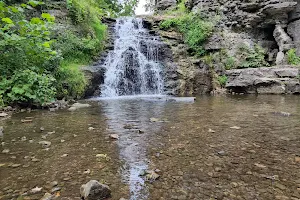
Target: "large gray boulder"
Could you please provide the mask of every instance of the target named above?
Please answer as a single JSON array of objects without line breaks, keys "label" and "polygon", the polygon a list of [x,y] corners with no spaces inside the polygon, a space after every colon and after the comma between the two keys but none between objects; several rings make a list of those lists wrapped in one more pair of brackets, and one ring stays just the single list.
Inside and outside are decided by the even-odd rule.
[{"label": "large gray boulder", "polygon": [[95,180],[92,180],[87,183],[82,185],[80,189],[80,193],[81,197],[82,200],[103,200],[111,197],[111,192],[110,188],[106,185],[102,184]]},{"label": "large gray boulder", "polygon": [[245,93],[252,94],[250,93],[263,94],[298,94],[300,91],[300,83],[298,78],[300,73],[298,68],[294,68],[289,66],[284,66],[280,67],[272,67],[240,69],[228,70],[226,73],[228,80],[226,86],[227,90],[231,92],[240,93]]}]

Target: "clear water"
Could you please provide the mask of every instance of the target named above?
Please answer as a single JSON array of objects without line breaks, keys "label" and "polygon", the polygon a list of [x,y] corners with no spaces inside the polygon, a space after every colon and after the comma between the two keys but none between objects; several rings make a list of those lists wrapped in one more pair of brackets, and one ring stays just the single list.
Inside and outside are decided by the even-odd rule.
[{"label": "clear water", "polygon": [[130,17],[118,18],[115,28],[116,37],[114,46],[114,50],[110,51],[105,62],[104,66],[107,70],[105,77],[104,83],[101,87],[102,97],[111,97],[129,95],[137,95],[141,94],[145,95],[156,94],[163,94],[163,87],[162,66],[158,61],[158,52],[155,44],[158,38],[154,36],[150,36],[147,29],[144,28],[142,19]]},{"label": "clear water", "polygon": [[[241,199],[250,200],[299,199],[300,177],[299,153],[300,149],[300,96],[200,96],[194,103],[183,101],[179,102],[167,101],[163,98],[119,98],[94,101],[87,101],[93,106],[72,112],[62,110],[57,112],[39,111],[26,112],[13,115],[11,119],[0,121],[0,126],[4,127],[4,137],[0,149],[0,199],[10,200],[37,186],[43,188],[41,192],[23,199],[41,199],[45,192],[52,191],[46,186],[53,181],[57,181],[62,189],[59,200],[79,200],[79,187],[93,178],[109,185],[112,191],[112,200],[123,198],[134,200],[169,200],[174,199],[201,200],[212,199],[237,200]],[[153,183],[146,183],[138,175],[143,168],[159,169],[161,177]],[[49,149],[45,150],[38,142],[46,139],[52,143]],[[119,134],[119,140],[111,140],[109,134]],[[32,117],[33,123],[21,123],[27,117]],[[96,154],[106,154],[109,159],[96,158]],[[161,122],[150,122],[153,117],[161,120]],[[133,129],[125,129],[126,125],[131,125]],[[5,149],[9,149],[10,153],[1,153]],[[280,114],[280,112],[292,113],[290,115]],[[12,167],[13,164],[21,164],[17,167]],[[38,158],[35,163],[31,158]],[[46,129],[41,133],[40,127]],[[144,132],[138,134],[138,129]],[[230,128],[235,126],[241,129]],[[95,127],[94,131],[88,128]]]}]

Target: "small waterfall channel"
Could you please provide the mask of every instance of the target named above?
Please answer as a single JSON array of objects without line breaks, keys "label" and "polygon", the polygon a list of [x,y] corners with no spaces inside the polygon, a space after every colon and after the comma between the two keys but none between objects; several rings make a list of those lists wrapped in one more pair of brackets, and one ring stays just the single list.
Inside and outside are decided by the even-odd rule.
[{"label": "small waterfall channel", "polygon": [[[109,52],[102,66],[106,69],[104,82],[101,86],[101,103],[104,108],[104,112],[108,119],[107,124],[112,133],[118,134],[119,138],[117,142],[120,158],[124,163],[120,169],[120,173],[124,182],[129,185],[130,195],[130,200],[144,200],[149,199],[149,192],[144,180],[140,175],[144,170],[149,169],[149,161],[146,155],[149,138],[154,133],[159,130],[160,125],[154,126],[150,124],[149,119],[154,116],[160,116],[160,112],[166,102],[160,102],[153,104],[146,100],[138,99],[143,98],[149,99],[164,95],[164,69],[162,60],[165,56],[163,54],[163,44],[158,36],[150,33],[143,19],[131,17],[123,17],[116,20],[114,31],[114,47]],[[142,134],[139,134],[140,131],[146,131]]]},{"label": "small waterfall channel", "polygon": [[159,62],[159,55],[158,46],[160,42],[157,36],[152,36],[144,26],[143,20],[139,18],[129,17],[123,17],[116,20],[115,31],[116,36],[114,45],[114,49],[110,51],[104,63],[104,67],[106,68],[104,83],[101,87],[101,97],[110,97],[134,95],[155,95],[162,94],[164,86],[163,81],[162,65]]}]

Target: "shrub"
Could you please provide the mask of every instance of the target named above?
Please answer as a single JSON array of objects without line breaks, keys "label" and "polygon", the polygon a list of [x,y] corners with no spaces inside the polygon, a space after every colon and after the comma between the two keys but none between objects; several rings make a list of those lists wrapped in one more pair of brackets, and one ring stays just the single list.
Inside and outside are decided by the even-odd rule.
[{"label": "shrub", "polygon": [[219,82],[221,87],[224,88],[225,87],[228,80],[228,77],[225,75],[220,76],[218,78],[218,82]]},{"label": "shrub", "polygon": [[240,46],[239,49],[239,50],[236,55],[237,56],[237,60],[241,61],[240,62],[237,67],[238,68],[252,68],[265,67],[269,67],[270,65],[265,59],[266,52],[265,51],[263,48],[256,44],[255,43],[254,48],[251,48],[245,45]]},{"label": "shrub", "polygon": [[300,65],[300,57],[296,55],[296,49],[291,49],[287,52],[288,62],[289,64],[294,65]]},{"label": "shrub", "polygon": [[183,34],[185,43],[194,51],[196,55],[202,55],[206,52],[205,51],[203,47],[204,42],[210,37],[213,31],[214,25],[214,23],[206,20],[201,17],[200,15],[191,13],[178,18],[173,18],[165,20],[160,24],[160,28],[164,30],[167,30],[173,28]]},{"label": "shrub", "polygon": [[[51,71],[58,67],[60,58],[56,51],[52,50],[52,45],[55,41],[50,39],[51,32],[51,28],[55,18],[46,13],[43,13],[40,18],[35,17],[28,20],[27,19],[23,11],[30,5],[24,4],[15,7],[11,6],[7,6],[2,2],[0,2],[0,15],[2,19],[0,23],[0,51],[1,55],[0,64],[1,75],[6,76],[11,76],[15,70],[28,69],[41,72]],[[30,4],[31,0],[28,4],[35,5],[32,3]]]},{"label": "shrub", "polygon": [[67,60],[62,63],[62,65],[56,73],[57,83],[56,81],[55,85],[57,89],[57,98],[61,99],[66,98],[78,98],[82,97],[86,87],[86,81],[83,72],[80,71],[79,67],[81,66],[77,60],[77,62],[71,61],[67,61]]},{"label": "shrub", "polygon": [[228,70],[235,68],[236,68],[236,61],[234,57],[230,56],[226,59],[225,65],[225,69]]},{"label": "shrub", "polygon": [[39,74],[28,69],[21,71],[17,71],[9,78],[3,78],[0,83],[0,95],[2,96],[4,104],[13,103],[27,103],[33,105],[42,105],[49,102],[53,101],[55,96],[55,89],[54,84],[55,80],[52,76],[44,74]]}]

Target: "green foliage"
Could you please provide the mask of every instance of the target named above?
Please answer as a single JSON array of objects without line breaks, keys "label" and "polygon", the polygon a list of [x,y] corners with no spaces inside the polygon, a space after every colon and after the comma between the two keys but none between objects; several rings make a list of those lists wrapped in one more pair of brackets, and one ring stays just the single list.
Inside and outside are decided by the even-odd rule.
[{"label": "green foliage", "polygon": [[235,68],[236,68],[236,61],[234,57],[230,56],[228,57],[227,58],[225,62],[225,69],[228,70]]},{"label": "green foliage", "polygon": [[289,64],[294,65],[300,65],[300,57],[296,55],[296,49],[291,49],[287,52],[288,62]]},{"label": "green foliage", "polygon": [[61,99],[64,98],[81,98],[85,90],[87,84],[85,78],[83,74],[80,70],[79,68],[81,65],[81,63],[84,64],[84,61],[73,61],[66,60],[62,62],[62,65],[56,73],[57,83],[56,81],[55,85],[57,89],[57,98]]},{"label": "green foliage", "polygon": [[228,80],[228,77],[225,75],[220,76],[218,77],[218,81],[221,87],[224,88],[225,87]]},{"label": "green foliage", "polygon": [[252,48],[251,48],[245,45],[240,46],[239,50],[237,53],[237,58],[240,62],[237,67],[238,68],[252,68],[265,67],[269,67],[270,65],[265,59],[266,53],[264,49],[258,45],[257,44]]},{"label": "green foliage", "polygon": [[199,15],[190,13],[177,18],[171,18],[164,21],[160,24],[160,28],[164,30],[168,30],[172,28],[173,28],[183,34],[185,42],[194,51],[196,55],[202,55],[206,52],[205,51],[203,47],[204,42],[210,37],[213,31],[214,27],[214,23],[206,20]]},{"label": "green foliage", "polygon": [[10,103],[20,103],[24,102],[35,105],[42,105],[53,100],[55,96],[55,92],[56,90],[54,86],[55,79],[52,76],[44,74],[39,74],[28,69],[27,70],[15,72],[9,79],[5,78],[1,80],[0,85],[0,94],[3,99],[3,103],[7,104]]},{"label": "green foliage", "polygon": [[15,70],[30,69],[36,71],[44,72],[53,70],[58,67],[60,58],[56,51],[52,49],[51,45],[54,41],[50,37],[51,30],[54,18],[50,15],[45,13],[42,14],[41,18],[34,17],[28,21],[21,7],[4,6],[3,3],[0,7],[0,16],[4,16],[0,25],[0,50],[1,54],[0,65],[0,70],[3,76],[11,76]]}]

